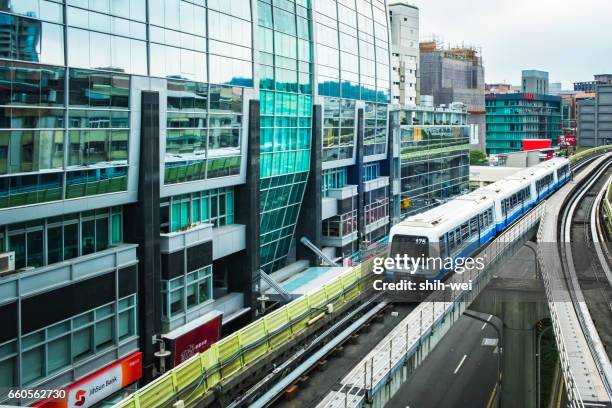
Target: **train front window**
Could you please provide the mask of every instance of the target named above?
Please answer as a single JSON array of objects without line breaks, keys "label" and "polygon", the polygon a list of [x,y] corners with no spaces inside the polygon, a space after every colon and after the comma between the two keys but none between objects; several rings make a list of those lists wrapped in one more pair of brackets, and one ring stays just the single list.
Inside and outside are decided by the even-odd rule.
[{"label": "train front window", "polygon": [[397,260],[399,258],[400,265],[392,269],[397,272],[408,272],[415,275],[425,276],[430,276],[439,272],[440,266],[434,262],[427,260],[432,257],[437,258],[441,250],[439,246],[443,245],[443,251],[447,251],[443,244],[436,242],[430,243],[428,237],[418,236],[395,235],[390,244],[389,257]]},{"label": "train front window", "polygon": [[427,237],[402,235],[395,235],[392,240],[390,248],[390,257],[396,257],[396,255],[403,257],[406,255],[413,258],[418,258],[422,257],[427,258],[429,255],[429,246],[428,248],[429,241]]}]

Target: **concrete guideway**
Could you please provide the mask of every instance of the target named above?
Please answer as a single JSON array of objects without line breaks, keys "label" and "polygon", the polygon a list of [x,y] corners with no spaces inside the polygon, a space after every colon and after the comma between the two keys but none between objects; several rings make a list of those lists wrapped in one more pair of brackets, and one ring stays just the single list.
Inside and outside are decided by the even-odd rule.
[{"label": "concrete guideway", "polygon": [[585,406],[585,402],[601,403],[606,404],[610,402],[610,396],[607,391],[605,381],[600,372],[598,360],[603,356],[594,357],[590,344],[591,340],[583,330],[584,326],[581,315],[586,307],[582,301],[575,305],[563,272],[563,267],[557,243],[563,242],[564,238],[559,236],[560,213],[570,194],[587,182],[591,173],[612,157],[609,153],[591,162],[588,167],[546,201],[546,212],[542,219],[538,233],[538,255],[554,330],[570,406],[580,407]]},{"label": "concrete guideway", "polygon": [[374,349],[346,375],[334,391],[330,392],[316,407],[320,408],[343,407],[358,407],[367,402],[369,406],[383,406],[393,395],[411,372],[416,369],[487,284],[491,277],[491,271],[496,264],[506,256],[510,256],[521,247],[528,236],[533,234],[544,211],[544,206],[538,206],[502,234],[476,256],[485,258],[485,268],[480,271],[473,269],[463,274],[454,274],[447,282],[463,282],[472,281],[474,288],[470,291],[450,291],[434,293],[425,301],[421,303]]}]

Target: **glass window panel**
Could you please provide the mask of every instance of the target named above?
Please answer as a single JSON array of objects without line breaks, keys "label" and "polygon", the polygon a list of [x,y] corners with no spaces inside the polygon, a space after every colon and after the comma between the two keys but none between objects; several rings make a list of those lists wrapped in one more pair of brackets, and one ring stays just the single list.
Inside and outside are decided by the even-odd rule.
[{"label": "glass window panel", "polygon": [[95,225],[93,219],[88,221],[82,221],[82,254],[84,255],[92,253],[95,251]]},{"label": "glass window panel", "polygon": [[129,310],[122,312],[119,316],[119,340],[123,339],[133,334],[134,334],[134,323],[133,310]]},{"label": "glass window panel", "polygon": [[38,347],[31,350],[27,351],[22,354],[22,377],[24,384],[29,383],[43,376],[44,365],[43,360],[44,356],[42,347]]},{"label": "glass window panel", "polygon": [[95,346],[97,350],[104,347],[112,344],[113,338],[113,323],[114,319],[108,318],[101,322],[96,323],[95,328]]},{"label": "glass window panel", "polygon": [[51,341],[47,346],[47,357],[48,371],[53,372],[66,366],[70,364],[71,359],[70,350],[70,336],[65,336],[58,339]]},{"label": "glass window panel", "polygon": [[104,217],[96,220],[96,251],[100,251],[108,248],[109,244],[108,218]]},{"label": "glass window panel", "polygon": [[87,356],[93,352],[92,347],[92,327],[88,327],[79,331],[78,331],[73,334],[72,345],[72,354],[74,359],[80,359]]},{"label": "glass window panel", "polygon": [[177,290],[170,293],[170,310],[171,316],[173,316],[183,311],[183,301],[182,297],[183,295],[183,291],[181,290]]},{"label": "glass window panel", "polygon": [[89,60],[90,54],[89,31],[68,27],[68,58],[70,66],[89,68],[90,67]]},{"label": "glass window panel", "polygon": [[28,232],[27,237],[27,265],[33,267],[39,267],[43,265],[43,232],[41,229],[40,231]]}]

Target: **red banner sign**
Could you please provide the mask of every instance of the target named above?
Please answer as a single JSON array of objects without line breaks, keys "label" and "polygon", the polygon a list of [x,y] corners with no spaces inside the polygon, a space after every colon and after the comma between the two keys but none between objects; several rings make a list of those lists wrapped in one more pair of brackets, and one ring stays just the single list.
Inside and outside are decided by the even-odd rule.
[{"label": "red banner sign", "polygon": [[576,144],[577,140],[575,135],[560,135],[559,137],[559,141],[558,141],[560,146],[576,146]]},{"label": "red banner sign", "polygon": [[194,355],[202,352],[206,350],[214,343],[220,339],[221,329],[222,315],[218,315],[212,319],[193,329],[173,338],[165,337],[170,343],[170,347],[173,357],[173,362],[175,366],[185,361]]},{"label": "red banner sign", "polygon": [[34,406],[49,408],[87,408],[99,402],[130,384],[133,383],[142,377],[142,352],[136,352],[79,381],[67,387],[65,398],[58,400],[47,400],[34,404]]}]

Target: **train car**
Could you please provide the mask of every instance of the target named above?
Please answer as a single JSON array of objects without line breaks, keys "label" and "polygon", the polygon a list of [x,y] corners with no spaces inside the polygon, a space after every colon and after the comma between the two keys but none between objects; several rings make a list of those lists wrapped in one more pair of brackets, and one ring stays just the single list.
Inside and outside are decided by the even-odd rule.
[{"label": "train car", "polygon": [[569,160],[565,158],[555,158],[548,161],[551,162],[555,169],[555,174],[557,185],[557,189],[563,185],[568,182],[571,178],[571,170]]},{"label": "train car", "polygon": [[527,177],[519,177],[513,178],[509,177],[500,180],[485,187],[484,188],[494,196],[495,208],[496,232],[500,233],[509,225],[530,209],[535,203],[532,193],[532,186],[531,180]]},{"label": "train car", "polygon": [[[519,172],[489,185],[457,198],[425,212],[411,216],[391,228],[389,238],[390,242],[388,256],[392,258],[407,256],[413,258],[423,257],[452,259],[469,257],[520,217],[571,179],[571,172],[568,159],[563,158],[555,158]],[[452,269],[444,268],[420,267],[411,276],[411,280],[444,280]],[[402,272],[397,269],[390,272]]]},{"label": "train car", "polygon": [[[423,213],[409,217],[392,227],[389,239],[390,243],[388,255],[391,258],[407,256],[413,259],[420,258],[455,259],[461,257],[468,257],[495,236],[494,196],[491,192],[484,190],[478,190],[457,198]],[[452,269],[442,267],[438,264],[427,267],[421,267],[411,273],[411,277],[415,280],[430,279],[443,279]],[[395,269],[390,272],[404,272],[401,270]]]}]

